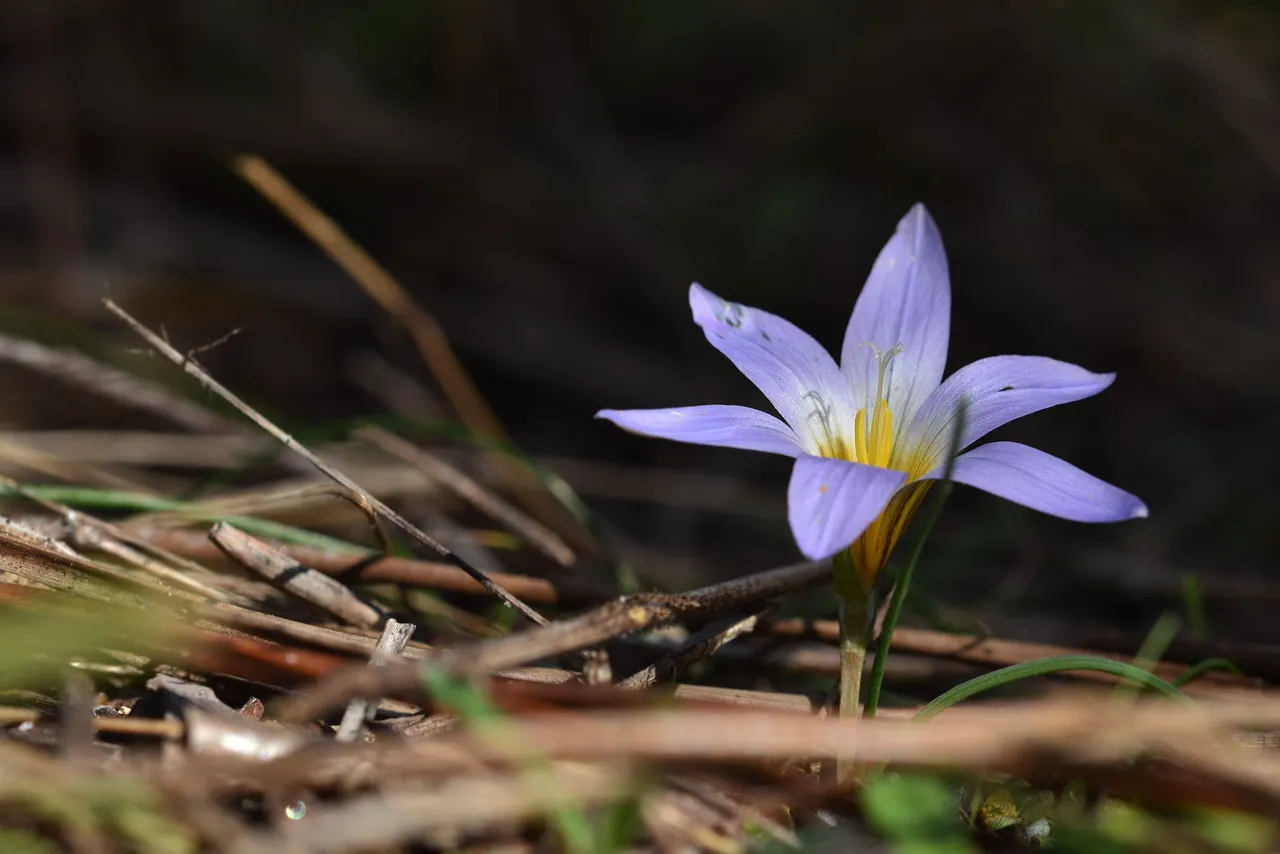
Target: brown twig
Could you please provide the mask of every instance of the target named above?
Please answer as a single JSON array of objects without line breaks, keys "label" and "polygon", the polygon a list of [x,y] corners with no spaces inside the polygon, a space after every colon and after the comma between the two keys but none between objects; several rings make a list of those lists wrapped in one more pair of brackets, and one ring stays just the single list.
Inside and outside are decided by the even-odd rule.
[{"label": "brown twig", "polygon": [[660,683],[677,679],[692,665],[715,654],[723,646],[742,634],[751,631],[762,614],[756,613],[748,616],[734,615],[713,621],[691,637],[678,649],[654,664],[648,666],[618,683],[619,687],[641,689],[648,688]]},{"label": "brown twig", "polygon": [[[90,719],[94,731],[109,733],[148,736],[175,740],[183,738],[184,733],[183,721],[158,718],[95,716]],[[0,726],[4,726],[27,723],[51,722],[56,720],[36,709],[20,707],[6,706],[0,708]]]},{"label": "brown twig", "polygon": [[208,532],[209,539],[231,559],[262,576],[275,585],[301,599],[325,610],[352,625],[370,628],[379,625],[385,617],[382,611],[364,601],[339,582],[329,576],[303,566],[284,553],[224,522],[218,522]]},{"label": "brown twig", "polygon": [[376,638],[302,622],[226,603],[221,603],[200,609],[199,614],[214,623],[250,632],[265,632],[341,654],[366,658],[372,654],[376,645]]},{"label": "brown twig", "polygon": [[[768,571],[681,594],[639,594],[622,597],[579,616],[521,633],[453,648],[441,653],[440,662],[475,674],[514,667],[546,657],[598,645],[604,641],[691,617],[708,617],[824,582],[830,577],[829,563],[805,563]],[[295,722],[307,721],[354,696],[372,694],[379,695],[413,688],[418,682],[418,669],[408,664],[395,664],[375,672],[353,669],[340,673],[317,685],[312,692],[290,700],[281,710],[280,719]]]},{"label": "brown twig", "polygon": [[570,567],[576,560],[574,553],[557,534],[509,504],[458,469],[409,441],[377,427],[365,426],[355,431],[352,437],[370,442],[389,454],[407,462],[449,490],[496,520],[509,530],[521,537],[562,567]]},{"label": "brown twig", "polygon": [[[273,546],[297,562],[327,574],[341,576],[353,582],[386,582],[467,594],[487,594],[486,587],[452,564],[366,552],[333,551],[314,547],[272,542]],[[570,578],[550,580],[527,576],[496,572],[488,574],[493,581],[526,601],[542,603],[593,604],[612,597],[603,587]],[[222,557],[222,553],[199,531],[147,527],[129,528],[129,536],[196,560],[207,561]]]},{"label": "brown twig", "polygon": [[494,595],[533,622],[542,625],[548,624],[545,619],[522,601],[495,583],[487,576],[386,505],[339,471],[325,463],[293,438],[245,403],[215,380],[192,360],[184,356],[109,299],[102,301],[105,307],[128,325],[152,347],[232,405],[239,411],[331,479],[360,497],[371,507],[417,541],[455,563]]},{"label": "brown twig", "polygon": [[[376,644],[373,656],[369,663],[371,667],[383,667],[385,662],[400,655],[416,628],[413,623],[402,623],[392,619],[388,619]],[[339,742],[353,742],[359,739],[364,730],[366,723],[372,720],[377,708],[376,700],[369,698],[356,698],[351,701],[345,711],[334,739]]]}]

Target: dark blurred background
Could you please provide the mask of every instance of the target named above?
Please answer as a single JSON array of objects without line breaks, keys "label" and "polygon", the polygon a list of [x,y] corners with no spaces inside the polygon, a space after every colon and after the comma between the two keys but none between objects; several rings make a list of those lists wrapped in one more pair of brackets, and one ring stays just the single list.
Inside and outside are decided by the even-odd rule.
[{"label": "dark blurred background", "polygon": [[[1161,611],[1180,608],[1187,579],[1199,579],[1211,636],[1244,640],[1280,640],[1275,572],[1280,283],[1280,9],[1267,2],[764,3],[681,0],[531,3],[319,0],[130,2],[11,0],[4,15],[0,171],[0,331],[112,353],[139,346],[98,304],[109,295],[189,349],[243,326],[243,333],[201,357],[224,382],[298,425],[385,412],[400,389],[435,391],[404,330],[227,167],[235,153],[259,152],[374,255],[435,315],[518,444],[557,467],[631,546],[647,576],[678,588],[795,559],[784,519],[786,459],[643,440],[591,419],[596,409],[762,400],[689,321],[685,291],[694,278],[729,298],[786,315],[834,349],[874,256],[912,202],[927,203],[949,247],[954,298],[951,369],[986,354],[1040,353],[1120,375],[1103,396],[1029,418],[999,435],[1035,443],[1146,499],[1151,519],[1103,529],[1061,522],[961,489],[928,549],[920,588],[948,620],[1014,634],[1079,642],[1118,631],[1137,638]],[[136,415],[6,366],[0,417],[15,429],[137,425]]]}]

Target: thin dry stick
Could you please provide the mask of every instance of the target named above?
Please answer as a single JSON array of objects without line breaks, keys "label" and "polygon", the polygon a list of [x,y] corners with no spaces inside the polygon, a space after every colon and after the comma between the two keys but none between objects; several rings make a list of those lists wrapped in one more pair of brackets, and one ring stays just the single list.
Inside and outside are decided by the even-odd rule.
[{"label": "thin dry stick", "polygon": [[59,712],[60,735],[59,748],[63,759],[71,763],[87,763],[92,756],[94,735],[93,726],[94,682],[88,674],[69,669],[63,675],[63,694]]},{"label": "thin dry stick", "polygon": [[[416,628],[416,624],[399,622],[394,619],[388,619],[376,644],[374,654],[368,664],[372,667],[381,667],[389,659],[400,655]],[[377,701],[369,698],[356,698],[351,701],[345,711],[334,739],[339,742],[353,742],[358,740],[363,732],[367,722],[371,721],[376,713]]]},{"label": "thin dry stick", "polygon": [[[505,669],[554,655],[598,645],[608,640],[691,617],[708,617],[821,583],[831,576],[828,562],[799,564],[768,571],[681,594],[638,594],[619,598],[582,615],[547,626],[496,639],[456,647],[440,653],[440,662],[475,674]],[[283,704],[279,716],[282,721],[300,722],[310,720],[353,696],[380,695],[413,689],[418,683],[418,669],[412,665],[396,663],[373,673],[362,668],[340,671],[317,685],[313,690]]]},{"label": "thin dry stick", "polygon": [[[426,364],[439,381],[446,396],[465,424],[476,433],[500,441],[509,441],[501,424],[458,359],[437,321],[419,306],[389,273],[261,157],[254,155],[240,155],[232,160],[232,170],[270,202],[362,287],[391,317],[403,323],[415,341]],[[595,544],[589,533],[556,502],[551,500],[528,470],[504,457],[495,454],[492,458],[509,483],[518,488],[518,494],[540,514],[563,522],[584,546],[594,548]]]},{"label": "thin dry stick", "polygon": [[483,399],[453,351],[443,331],[432,316],[421,309],[386,270],[264,160],[256,155],[239,155],[232,160],[232,170],[267,199],[363,288],[392,317],[402,322],[413,337],[427,365],[439,380],[446,395],[466,425],[476,432],[497,439],[506,438],[501,424]]},{"label": "thin dry stick", "polygon": [[214,601],[228,601],[231,597],[225,592],[202,582],[157,560],[130,546],[108,526],[94,520],[88,524],[82,524],[88,517],[71,510],[65,518],[72,525],[71,542],[79,548],[100,551],[122,561],[136,566],[168,582],[183,586]]},{"label": "thin dry stick", "polygon": [[409,441],[377,427],[367,426],[355,431],[352,437],[370,442],[388,453],[409,463],[426,475],[488,515],[525,540],[561,566],[568,567],[575,562],[574,553],[557,534],[509,504],[458,469]]},{"label": "thin dry stick", "polygon": [[[299,563],[330,575],[349,576],[351,581],[384,582],[469,594],[487,594],[486,588],[452,564],[366,552],[336,551],[313,547],[272,542],[273,546]],[[554,580],[506,573],[490,573],[490,579],[526,601],[546,603],[595,604],[611,598],[613,594],[602,587],[570,578]],[[220,558],[223,554],[199,531],[148,527],[132,528],[128,532],[129,537],[196,560],[208,561]]]},{"label": "thin dry stick", "polygon": [[325,463],[292,437],[280,429],[216,381],[196,363],[183,355],[109,299],[102,302],[105,307],[128,325],[154,348],[233,406],[251,420],[331,479],[362,498],[367,504],[419,542],[456,564],[480,583],[495,596],[533,622],[545,626],[549,623],[536,611],[495,583],[481,571],[462,559],[441,543],[428,535],[343,474]]},{"label": "thin dry stick", "polygon": [[371,628],[382,622],[384,615],[380,610],[362,600],[342,584],[329,576],[304,567],[287,555],[224,522],[219,522],[210,529],[208,536],[227,556],[265,578],[273,584],[299,598],[325,610],[352,625]]},{"label": "thin dry stick", "polygon": [[372,654],[376,644],[375,638],[354,633],[306,623],[227,603],[219,603],[199,610],[199,614],[210,622],[206,627],[219,628],[223,626],[253,633],[264,632],[278,635],[332,652],[365,658]]},{"label": "thin dry stick", "polygon": [[737,615],[714,621],[692,636],[676,651],[618,683],[619,687],[642,689],[651,687],[659,683],[676,680],[693,664],[715,654],[724,645],[742,634],[752,630],[762,614],[758,613],[744,617]]}]

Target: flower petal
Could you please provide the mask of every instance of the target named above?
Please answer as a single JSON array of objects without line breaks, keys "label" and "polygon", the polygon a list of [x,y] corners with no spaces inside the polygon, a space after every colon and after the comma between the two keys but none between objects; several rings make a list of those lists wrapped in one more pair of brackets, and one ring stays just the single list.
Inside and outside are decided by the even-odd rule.
[{"label": "flower petal", "polygon": [[726,301],[694,282],[690,289],[690,303],[695,322],[702,327],[709,342],[732,361],[766,396],[799,437],[806,451],[817,454],[839,437],[852,435],[853,411],[850,407],[848,386],[830,354],[810,336],[788,321],[764,311]]},{"label": "flower petal", "polygon": [[1081,400],[1103,391],[1114,381],[1115,374],[1096,374],[1073,364],[1039,356],[996,356],[973,362],[953,374],[924,402],[909,429],[901,446],[903,453],[910,454],[926,468],[932,468],[945,453],[961,399],[968,403],[959,451],[993,430],[1023,416],[1060,404]]},{"label": "flower petal", "polygon": [[841,366],[852,387],[856,407],[867,406],[876,390],[879,373],[873,346],[883,353],[901,342],[902,350],[890,361],[885,376],[886,397],[900,431],[909,424],[916,410],[942,379],[948,347],[951,300],[948,267],[943,243],[936,226],[923,205],[916,204],[898,224],[897,231],[881,251],[854,308],[842,345]]},{"label": "flower petal", "polygon": [[702,445],[726,447],[780,454],[794,457],[804,452],[794,432],[776,417],[748,407],[725,405],[708,405],[679,408],[644,410],[601,410],[595,417],[608,420],[625,430],[643,435]]},{"label": "flower petal", "polygon": [[[1056,457],[1026,445],[1010,442],[993,442],[963,454],[955,460],[953,479],[1038,511],[1062,518],[1082,522],[1113,522],[1146,517],[1149,511],[1140,499],[1103,481]],[[941,471],[936,471],[929,477],[941,477]]]},{"label": "flower petal", "polygon": [[798,457],[788,489],[788,511],[790,524],[800,550],[810,559],[816,560],[828,557],[853,543],[879,515],[892,497],[905,484],[906,476],[901,472],[835,459],[807,456]]}]

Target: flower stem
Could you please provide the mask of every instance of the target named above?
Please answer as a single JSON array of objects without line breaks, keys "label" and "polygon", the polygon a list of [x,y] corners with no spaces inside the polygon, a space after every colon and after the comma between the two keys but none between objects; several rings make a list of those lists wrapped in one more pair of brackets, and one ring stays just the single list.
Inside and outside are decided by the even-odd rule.
[{"label": "flower stem", "polygon": [[952,482],[948,479],[941,484],[912,548],[907,562],[895,586],[878,639],[864,714],[868,717],[873,717],[877,709],[886,667],[888,654],[894,632],[910,587],[915,568],[927,539],[952,488]]},{"label": "flower stem", "polygon": [[968,402],[961,400],[956,413],[951,435],[947,461],[942,477],[922,525],[914,542],[907,562],[895,586],[877,641],[877,645],[864,715],[872,718],[877,710],[891,642],[911,583],[915,568],[928,538],[953,487],[952,477],[956,457],[961,448],[961,439],[967,420]]},{"label": "flower stem", "polygon": [[[859,697],[867,647],[870,598],[854,566],[850,551],[839,552],[833,559],[834,586],[840,603],[839,621],[841,630],[840,657],[841,665],[838,716],[843,719],[857,717],[859,713]],[[856,776],[856,763],[854,757],[841,755],[837,757],[837,785],[852,784]]]}]

